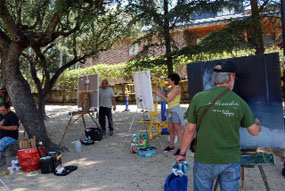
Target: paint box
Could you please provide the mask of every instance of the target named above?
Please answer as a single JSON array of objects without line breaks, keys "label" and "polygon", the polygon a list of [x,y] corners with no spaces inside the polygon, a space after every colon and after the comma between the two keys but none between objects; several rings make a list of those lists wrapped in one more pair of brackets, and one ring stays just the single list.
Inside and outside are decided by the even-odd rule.
[{"label": "paint box", "polygon": [[156,148],[152,146],[153,147],[142,148],[141,147],[138,151],[140,157],[142,158],[151,157],[155,155],[156,153]]},{"label": "paint box", "polygon": [[257,153],[243,153],[242,156],[242,165],[268,165],[270,166],[275,165],[274,158],[273,154],[271,153],[255,152]]},{"label": "paint box", "polygon": [[134,134],[132,135],[131,148],[131,152],[133,153],[137,153],[140,148],[145,148],[149,147],[148,140],[148,136],[145,132],[144,134]]}]

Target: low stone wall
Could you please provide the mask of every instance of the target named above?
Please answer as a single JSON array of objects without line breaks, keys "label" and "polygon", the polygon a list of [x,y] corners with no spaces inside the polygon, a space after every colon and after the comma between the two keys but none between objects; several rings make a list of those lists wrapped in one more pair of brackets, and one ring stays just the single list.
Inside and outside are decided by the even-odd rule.
[{"label": "low stone wall", "polygon": [[[75,89],[71,91],[57,90],[53,90],[49,93],[47,101],[47,103],[72,103],[76,104],[77,102],[77,90]],[[125,94],[124,92],[125,84],[117,84],[113,86],[111,86],[113,89],[116,95],[116,101],[120,104],[124,104],[125,102]],[[188,81],[186,80],[182,80],[179,84],[182,90],[181,102],[184,103],[189,103],[188,83]],[[129,98],[129,103],[135,103],[135,95],[130,95]]]},{"label": "low stone wall", "polygon": [[47,103],[77,103],[77,91],[76,89],[71,91],[57,90],[52,90],[49,94],[47,99]]}]

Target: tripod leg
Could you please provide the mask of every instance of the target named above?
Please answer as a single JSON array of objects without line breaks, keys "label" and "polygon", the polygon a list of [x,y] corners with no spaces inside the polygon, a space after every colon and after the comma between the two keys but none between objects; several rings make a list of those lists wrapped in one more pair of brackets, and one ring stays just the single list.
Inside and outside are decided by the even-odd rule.
[{"label": "tripod leg", "polygon": [[244,190],[244,168],[242,165],[241,170],[241,180],[242,190]]},{"label": "tripod leg", "polygon": [[86,123],[84,118],[84,114],[81,114],[82,116],[84,127],[86,130]]},{"label": "tripod leg", "polygon": [[71,124],[72,118],[72,116],[71,116],[66,127],[61,141],[60,146],[62,144],[65,136],[68,128]]},{"label": "tripod leg", "polygon": [[89,113],[88,113],[92,120],[98,128],[102,128],[101,127],[96,121],[93,116]]},{"label": "tripod leg", "polygon": [[258,165],[258,167],[262,176],[263,181],[266,188],[266,191],[270,191],[269,185],[265,174],[262,166],[260,165]]}]

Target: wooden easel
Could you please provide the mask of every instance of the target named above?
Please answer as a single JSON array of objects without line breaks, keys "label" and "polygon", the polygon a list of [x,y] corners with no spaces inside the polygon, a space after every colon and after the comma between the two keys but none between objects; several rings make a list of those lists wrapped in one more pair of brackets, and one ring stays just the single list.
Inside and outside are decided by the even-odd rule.
[{"label": "wooden easel", "polygon": [[[81,118],[82,118],[84,126],[84,129],[86,129],[86,123],[84,117],[85,114],[88,114],[91,118],[95,125],[99,128],[100,128],[100,126],[96,121],[92,115],[92,113],[95,111],[90,110],[89,103],[89,97],[88,92],[91,92],[87,90],[87,84],[86,86],[86,90],[80,92],[82,93],[80,99],[82,107],[82,110],[78,111],[71,112],[69,113],[70,117],[70,118],[65,128],[65,129],[60,145],[64,142],[63,141],[68,129],[70,126]],[[74,115],[79,115],[79,117],[74,120],[72,119]],[[92,92],[96,91],[98,90],[92,90]]]},{"label": "wooden easel", "polygon": [[[259,165],[257,164],[258,167],[264,183],[266,190],[266,191],[270,191],[270,188],[262,165]],[[244,168],[253,168],[257,165],[246,165],[242,164],[241,167],[241,178],[242,190],[244,190]],[[243,150],[240,151],[244,152],[255,152],[258,150],[256,149],[247,149]],[[263,154],[264,162],[266,162],[266,160],[264,156]]]},{"label": "wooden easel", "polygon": [[[261,175],[266,189],[266,191],[270,191],[270,188],[262,165],[257,165],[259,169]],[[244,190],[244,178],[245,180],[244,172],[244,168],[253,168],[256,166],[254,165],[243,165],[242,163],[241,168],[241,182],[242,190]],[[219,177],[217,177],[217,179],[215,181],[213,190],[216,191],[219,183]],[[252,150],[249,150],[249,152],[256,152],[256,149]],[[245,152],[244,150],[241,152]]]},{"label": "wooden easel", "polygon": [[[257,165],[261,174],[266,190],[266,191],[270,191],[270,188],[265,174],[263,169],[262,165]],[[244,168],[253,168],[251,167],[247,167],[246,165],[242,165],[241,170],[241,176],[242,190],[244,190]]]}]

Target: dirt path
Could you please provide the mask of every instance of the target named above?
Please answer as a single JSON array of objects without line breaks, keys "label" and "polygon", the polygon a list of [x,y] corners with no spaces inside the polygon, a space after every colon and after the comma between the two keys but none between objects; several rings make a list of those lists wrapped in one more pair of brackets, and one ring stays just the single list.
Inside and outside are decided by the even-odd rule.
[{"label": "dirt path", "polygon": [[[140,158],[138,155],[130,153],[130,137],[132,133],[145,132],[146,128],[137,122],[142,119],[142,112],[136,111],[136,107],[132,105],[130,112],[123,112],[125,106],[119,106],[114,114],[115,130],[115,134],[111,137],[108,135],[101,141],[89,146],[83,146],[83,151],[80,153],[75,153],[73,147],[74,140],[84,136],[83,125],[82,121],[78,121],[69,129],[64,140],[64,146],[71,150],[63,154],[62,161],[64,166],[69,165],[78,165],[78,170],[64,177],[59,177],[52,174],[42,174],[38,171],[26,173],[20,171],[10,175],[4,175],[0,174],[0,177],[12,191],[100,191],[158,191],[162,190],[166,176],[171,173],[171,169],[175,158],[172,153],[163,153],[161,148],[166,146],[168,137],[165,135],[150,141],[150,144],[157,148],[157,152],[156,156],[148,158]],[[47,106],[47,112],[50,119],[46,121],[48,132],[53,141],[59,143],[63,134],[66,125],[68,121],[68,112],[74,111],[78,108],[74,106]],[[285,152],[277,149],[276,164],[275,166],[263,167],[272,191],[280,191],[285,189],[285,179],[281,174],[282,164],[281,157]],[[245,169],[245,190],[258,191],[265,190],[258,167],[250,169]],[[193,180],[192,168],[188,173],[189,183],[188,190],[192,190]],[[187,159],[192,167],[193,161],[193,154],[188,152]],[[86,117],[88,126],[94,126],[89,118]],[[0,184],[0,191],[5,191],[5,188]],[[183,110],[186,111],[186,105],[183,105]],[[133,121],[133,127],[129,127]],[[6,169],[3,166],[1,170]]]}]

